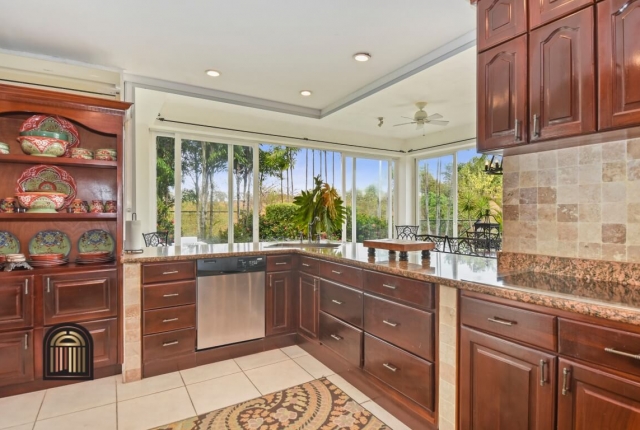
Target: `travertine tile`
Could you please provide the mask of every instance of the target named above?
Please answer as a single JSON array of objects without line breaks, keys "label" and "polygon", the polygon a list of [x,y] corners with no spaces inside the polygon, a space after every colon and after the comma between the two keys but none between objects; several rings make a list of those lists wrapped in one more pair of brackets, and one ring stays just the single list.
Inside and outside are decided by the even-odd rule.
[{"label": "travertine tile", "polygon": [[627,161],[627,177],[628,181],[640,181],[640,160],[636,159],[632,160]]},{"label": "travertine tile", "polygon": [[519,177],[519,187],[524,188],[537,187],[538,183],[538,171],[523,171],[525,172],[520,172]]},{"label": "travertine tile", "polygon": [[602,253],[601,257],[605,260],[616,261],[625,261],[627,258],[627,248],[625,245],[611,244],[602,244]]},{"label": "travertine tile", "polygon": [[570,166],[568,167],[559,168],[557,177],[557,181],[558,185],[577,185],[579,181],[579,166]]},{"label": "travertine tile", "polygon": [[524,204],[519,206],[519,221],[537,221],[538,206],[535,204]]},{"label": "travertine tile", "polygon": [[504,171],[512,172],[516,172],[519,171],[520,165],[519,160],[520,162],[520,160],[519,156],[515,155],[517,156],[505,156],[503,159],[503,167]]},{"label": "travertine tile", "polygon": [[549,169],[555,169],[557,166],[557,151],[545,151],[547,152],[542,152],[538,154],[538,170]]},{"label": "travertine tile", "polygon": [[519,219],[519,210],[520,206],[518,205],[504,205],[503,208],[503,220],[508,221],[518,221]]},{"label": "travertine tile", "polygon": [[579,185],[569,185],[561,186],[563,185],[557,187],[557,204],[573,204],[579,202]]},{"label": "travertine tile", "polygon": [[440,304],[448,307],[454,310],[454,313],[457,306],[457,289],[451,287],[440,285]]},{"label": "travertine tile", "polygon": [[538,171],[538,153],[533,153],[531,154],[524,154],[519,156],[520,160],[519,159],[520,172],[527,171]]},{"label": "travertine tile", "polygon": [[570,166],[574,166],[578,165],[579,155],[578,148],[574,147],[575,148],[570,148],[558,150],[557,157],[557,162],[559,167]]},{"label": "travertine tile", "polygon": [[623,224],[602,224],[602,243],[617,244],[626,244],[626,226]]},{"label": "travertine tile", "polygon": [[557,184],[557,175],[558,171],[555,169],[549,169],[545,170],[538,171],[538,186],[541,187],[547,186],[551,186],[555,187]]},{"label": "travertine tile", "polygon": [[602,205],[602,223],[619,224],[626,224],[627,220],[627,210],[626,203],[622,202],[616,203],[607,203]]},{"label": "travertine tile", "polygon": [[601,222],[601,204],[578,204],[579,217],[578,218],[579,222]]},{"label": "travertine tile", "polygon": [[576,243],[578,239],[578,224],[575,222],[559,222],[557,225],[557,237],[558,241],[568,241]]},{"label": "travertine tile", "polygon": [[626,183],[622,182],[611,182],[607,183],[602,183],[602,202],[623,202],[626,200],[627,192],[627,188]]},{"label": "travertine tile", "polygon": [[444,363],[440,363],[440,375],[441,379],[452,384],[456,384],[456,366],[450,364]]},{"label": "travertine tile", "polygon": [[601,243],[588,243],[580,242],[578,246],[578,257],[582,258],[593,259],[597,259],[601,258]]},{"label": "travertine tile", "polygon": [[554,204],[539,204],[537,207],[537,215],[538,221],[557,221],[557,206]]},{"label": "travertine tile", "polygon": [[521,205],[528,204],[537,204],[537,187],[533,188],[520,188],[520,201],[519,201]]},{"label": "travertine tile", "polygon": [[628,224],[626,225],[627,231],[627,245],[636,246],[640,246],[640,224],[635,223],[637,224]]},{"label": "travertine tile", "polygon": [[602,149],[600,145],[588,145],[579,147],[579,165],[596,164],[600,164],[602,160]]},{"label": "travertine tile", "polygon": [[625,181],[627,176],[626,173],[626,169],[627,165],[625,161],[620,161],[616,162],[612,162],[603,164],[602,169],[602,182],[616,182]]},{"label": "travertine tile", "polygon": [[558,232],[558,223],[554,222],[539,222],[537,228],[537,241],[556,241]]},{"label": "travertine tile", "polygon": [[555,204],[557,201],[557,189],[554,187],[539,187],[538,190],[537,204]]},{"label": "travertine tile", "polygon": [[601,243],[601,238],[602,236],[601,231],[602,227],[600,223],[588,223],[584,222],[578,224],[578,238],[580,242],[591,243]]},{"label": "travertine tile", "polygon": [[627,141],[621,141],[617,142],[612,142],[606,143],[602,145],[602,158],[603,162],[624,160],[626,159],[627,145]]},{"label": "travertine tile", "polygon": [[640,139],[632,139],[627,142],[627,158],[630,159],[640,159]]},{"label": "travertine tile", "polygon": [[590,184],[600,184],[603,179],[603,168],[601,164],[590,164],[579,166],[578,172],[579,178],[579,184],[583,185]]},{"label": "travertine tile", "polygon": [[509,189],[518,188],[520,185],[520,177],[519,172],[508,172],[503,174],[503,185],[504,189]]},{"label": "travertine tile", "polygon": [[444,306],[440,305],[440,324],[447,325],[451,327],[457,327],[457,322],[456,309],[452,307]]},{"label": "travertine tile", "polygon": [[640,203],[628,203],[627,208],[627,217],[628,223],[640,223]]},{"label": "travertine tile", "polygon": [[590,184],[588,185],[579,185],[578,189],[579,193],[579,203],[601,203],[601,184]]},{"label": "travertine tile", "polygon": [[640,263],[640,246],[632,245],[634,246],[628,246],[627,249],[627,261],[631,262]]},{"label": "travertine tile", "polygon": [[557,204],[557,222],[578,222],[578,204]]},{"label": "travertine tile", "polygon": [[441,343],[456,347],[456,328],[445,324],[441,324],[439,329],[440,333],[440,339]]}]

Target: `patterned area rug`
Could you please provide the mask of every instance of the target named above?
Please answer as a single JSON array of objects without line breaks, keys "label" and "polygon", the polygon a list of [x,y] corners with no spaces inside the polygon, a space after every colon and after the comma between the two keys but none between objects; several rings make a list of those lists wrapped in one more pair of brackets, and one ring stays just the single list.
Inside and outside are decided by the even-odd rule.
[{"label": "patterned area rug", "polygon": [[328,380],[323,378],[297,386],[179,422],[159,427],[153,430],[297,430],[335,430],[339,429],[358,430],[392,430]]}]

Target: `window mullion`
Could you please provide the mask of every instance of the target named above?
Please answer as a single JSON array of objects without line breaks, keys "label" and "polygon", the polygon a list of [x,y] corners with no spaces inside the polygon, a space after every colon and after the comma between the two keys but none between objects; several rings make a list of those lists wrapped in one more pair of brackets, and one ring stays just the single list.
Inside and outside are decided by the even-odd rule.
[{"label": "window mullion", "polygon": [[233,245],[234,241],[234,234],[233,211],[233,207],[234,177],[233,173],[234,151],[234,145],[228,145],[228,212],[228,243]]},{"label": "window mullion", "polygon": [[175,198],[174,209],[174,245],[181,245],[181,234],[182,212],[182,186],[181,188],[182,180],[182,156],[181,152],[182,144],[182,137],[179,133],[175,135],[174,170],[174,194]]}]

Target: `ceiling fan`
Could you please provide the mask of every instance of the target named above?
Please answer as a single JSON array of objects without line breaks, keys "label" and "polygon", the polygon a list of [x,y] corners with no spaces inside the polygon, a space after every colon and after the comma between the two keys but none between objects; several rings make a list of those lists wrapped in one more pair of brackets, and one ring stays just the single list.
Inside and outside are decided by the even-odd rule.
[{"label": "ceiling fan", "polygon": [[393,125],[396,126],[400,126],[412,124],[416,124],[416,129],[424,129],[424,124],[429,124],[442,126],[446,126],[450,121],[440,121],[441,115],[437,113],[430,115],[424,110],[427,104],[426,102],[419,102],[415,104],[419,110],[414,114],[414,118],[404,117],[401,117],[412,120],[411,122]]}]

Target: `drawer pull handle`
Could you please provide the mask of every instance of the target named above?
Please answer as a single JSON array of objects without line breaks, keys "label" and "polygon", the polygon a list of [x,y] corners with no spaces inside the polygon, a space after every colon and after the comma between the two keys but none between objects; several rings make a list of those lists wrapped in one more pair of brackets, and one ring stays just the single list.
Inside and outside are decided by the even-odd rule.
[{"label": "drawer pull handle", "polygon": [[51,292],[50,285],[50,278],[47,278],[46,281],[46,292],[49,293]]},{"label": "drawer pull handle", "polygon": [[332,270],[331,272],[335,274],[340,275],[343,273],[339,271]]},{"label": "drawer pull handle", "polygon": [[179,293],[170,293],[172,294],[166,294],[162,296],[165,298],[174,297],[179,296]]},{"label": "drawer pull handle", "polygon": [[605,352],[611,353],[613,354],[622,356],[638,360],[640,360],[640,354],[634,354],[616,350],[617,349],[611,348],[604,348]]},{"label": "drawer pull handle", "polygon": [[24,294],[27,295],[29,294],[29,279],[25,279],[25,283]]},{"label": "drawer pull handle", "polygon": [[286,265],[289,263],[287,262],[276,262],[275,265]]},{"label": "drawer pull handle", "polygon": [[520,120],[516,119],[515,122],[514,131],[515,137],[515,141],[520,141],[521,139],[520,124]]},{"label": "drawer pull handle", "polygon": [[28,339],[29,335],[28,333],[24,335],[24,349],[27,350],[28,350]]},{"label": "drawer pull handle", "polygon": [[397,367],[396,367],[392,365],[387,363],[383,363],[383,366],[389,370],[393,372],[396,372],[398,370]]},{"label": "drawer pull handle", "polygon": [[337,304],[338,305],[342,305],[343,303],[343,302],[336,300],[332,300],[332,302]]},{"label": "drawer pull handle", "polygon": [[164,347],[176,345],[180,342],[176,340],[177,341],[172,341],[163,343],[162,347],[163,346]]},{"label": "drawer pull handle", "polygon": [[382,284],[383,286],[384,287],[394,290],[396,289],[396,286],[391,285],[387,284],[382,283],[384,284]]},{"label": "drawer pull handle", "polygon": [[342,337],[332,334],[330,336],[334,339],[338,341],[341,341],[342,339]]},{"label": "drawer pull handle", "polygon": [[163,272],[162,275],[167,275],[179,273],[178,269],[173,271]]},{"label": "drawer pull handle", "polygon": [[540,137],[539,122],[539,116],[536,114],[534,114],[533,117],[533,137],[536,138]]},{"label": "drawer pull handle", "polygon": [[562,394],[563,396],[567,394],[568,391],[569,393],[569,385],[570,369],[564,367],[563,371],[563,375]]},{"label": "drawer pull handle", "polygon": [[310,267],[310,264],[304,263],[302,263],[302,266],[306,267]]},{"label": "drawer pull handle", "polygon": [[545,370],[546,364],[547,364],[545,360],[540,360],[540,386],[544,386],[546,381],[545,374]]},{"label": "drawer pull handle", "polygon": [[395,327],[399,324],[395,323],[385,320],[383,320],[383,323],[388,325],[392,327]]},{"label": "drawer pull handle", "polygon": [[169,319],[165,319],[164,318],[163,323],[173,322],[178,321],[178,318],[171,318]]},{"label": "drawer pull handle", "polygon": [[487,318],[488,321],[496,323],[507,326],[511,326],[517,324],[517,322],[499,319],[498,317],[494,317],[492,318],[491,317]]}]

